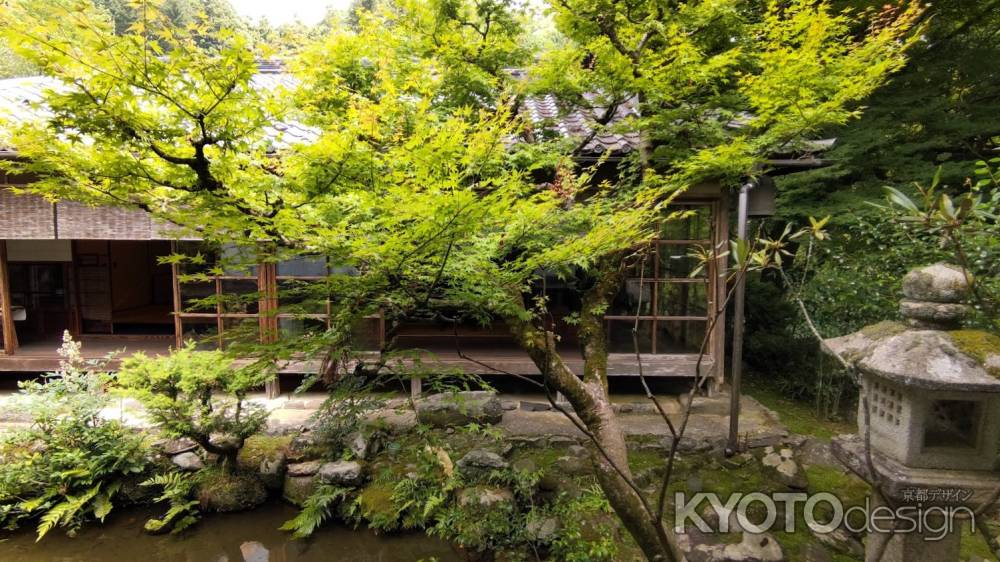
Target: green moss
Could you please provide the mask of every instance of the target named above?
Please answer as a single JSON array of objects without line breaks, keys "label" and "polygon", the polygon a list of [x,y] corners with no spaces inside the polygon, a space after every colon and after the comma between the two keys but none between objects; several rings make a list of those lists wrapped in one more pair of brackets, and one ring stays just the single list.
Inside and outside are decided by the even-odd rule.
[{"label": "green moss", "polygon": [[198,475],[197,497],[202,508],[207,511],[230,512],[251,509],[260,505],[268,498],[264,485],[255,474],[245,472],[227,473],[216,467],[212,467],[201,471]]},{"label": "green moss", "polygon": [[[969,525],[966,524],[962,530],[962,534],[960,550],[960,559],[966,561],[978,557],[983,560],[993,560],[994,556],[986,543],[982,534],[977,531],[973,533]],[[1000,534],[1000,528],[996,525],[990,525],[994,535]]]},{"label": "green moss", "polygon": [[872,325],[867,326],[861,329],[860,333],[871,339],[881,339],[897,335],[907,330],[907,325],[900,322],[894,321],[883,321]]},{"label": "green moss", "polygon": [[[855,506],[863,506],[871,493],[870,486],[865,482],[850,472],[832,467],[818,465],[807,467],[805,471],[809,484],[809,491],[813,493],[826,492],[832,493],[842,500],[845,509]],[[860,512],[855,511],[851,513],[851,523],[856,527],[863,525],[863,520]],[[824,511],[825,505],[820,503],[819,510]]]},{"label": "green moss", "polygon": [[745,392],[762,404],[777,413],[781,422],[793,433],[812,436],[820,439],[827,440],[837,435],[857,432],[853,417],[845,414],[846,421],[823,419],[817,416],[814,405],[810,403],[792,399],[778,391],[759,384],[749,385]]},{"label": "green moss", "polygon": [[860,560],[844,554],[835,552],[827,547],[819,544],[818,545],[816,540],[800,517],[796,527],[796,531],[791,533],[780,531],[774,533],[775,537],[782,547],[786,555],[786,559],[795,561],[807,559],[807,550],[810,545],[823,550],[827,553],[834,562],[860,562]]},{"label": "green moss", "polygon": [[704,491],[719,493],[724,498],[736,493],[780,491],[785,488],[782,484],[770,481],[766,476],[760,464],[755,461],[742,467],[734,468],[716,465],[707,470],[699,471],[702,479]]},{"label": "green moss", "polygon": [[565,450],[556,448],[519,448],[511,456],[511,461],[514,462],[527,459],[532,461],[538,469],[545,471],[551,469],[559,457],[565,455]]},{"label": "green moss", "polygon": [[654,450],[645,450],[641,451],[629,451],[628,456],[630,468],[635,473],[665,465],[665,453]]},{"label": "green moss", "polygon": [[292,440],[292,436],[279,436],[255,435],[247,439],[244,446],[239,454],[238,461],[240,465],[248,468],[255,469],[259,466],[261,461],[267,459],[272,459],[280,453],[288,451]]},{"label": "green moss", "polygon": [[[981,364],[985,364],[990,355],[1000,354],[1000,336],[980,330],[959,330],[949,332],[950,337],[958,349],[976,360]],[[1000,378],[1000,367],[995,366],[987,370],[992,376]]]},{"label": "green moss", "polygon": [[813,465],[805,469],[806,474],[809,481],[809,489],[813,492],[834,492],[843,500],[846,505],[863,505],[865,500],[870,494],[870,488],[868,484],[848,471],[824,465]]},{"label": "green moss", "polygon": [[383,530],[394,527],[399,517],[399,512],[393,501],[393,487],[390,483],[378,482],[373,482],[365,488],[358,497],[357,502],[360,514],[375,527]]}]

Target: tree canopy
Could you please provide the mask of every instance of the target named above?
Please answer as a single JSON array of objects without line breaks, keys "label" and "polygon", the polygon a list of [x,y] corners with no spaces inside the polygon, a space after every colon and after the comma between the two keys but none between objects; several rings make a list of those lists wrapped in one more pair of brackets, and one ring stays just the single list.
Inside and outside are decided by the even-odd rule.
[{"label": "tree canopy", "polygon": [[[859,115],[862,101],[905,64],[907,49],[915,43],[923,10],[914,4],[856,16],[813,1],[773,2],[764,7],[738,0],[684,4],[556,1],[552,7],[560,38],[542,52],[530,52],[520,3],[497,0],[399,0],[356,11],[355,26],[334,27],[295,61],[296,81],[262,84],[251,39],[239,29],[216,28],[203,21],[179,28],[168,13],[156,9],[124,31],[84,0],[17,3],[3,16],[4,36],[18,54],[61,83],[45,95],[45,117],[8,128],[6,143],[19,149],[21,160],[3,163],[8,170],[36,174],[40,180],[23,189],[50,197],[138,207],[211,241],[246,246],[270,258],[322,255],[341,267],[322,287],[335,302],[333,329],[293,342],[256,349],[263,354],[351,352],[350,325],[361,316],[380,310],[390,325],[416,311],[436,307],[478,319],[502,318],[545,377],[547,388],[564,394],[601,447],[598,478],[618,513],[649,558],[678,559],[677,543],[629,484],[628,460],[607,392],[607,350],[602,317],[626,267],[638,259],[674,196],[709,180],[731,185],[764,172],[768,155]],[[573,164],[580,147],[558,142],[536,144],[535,162],[523,158],[529,126],[518,111],[526,95],[555,95],[565,111],[582,110],[594,115],[596,129],[636,131],[642,140],[638,153],[621,164],[617,181],[597,181],[594,169]],[[540,285],[555,275],[576,289],[581,302],[577,312],[585,364],[581,380],[559,357]],[[528,66],[527,79],[511,69]],[[537,185],[538,172],[551,181]]]}]

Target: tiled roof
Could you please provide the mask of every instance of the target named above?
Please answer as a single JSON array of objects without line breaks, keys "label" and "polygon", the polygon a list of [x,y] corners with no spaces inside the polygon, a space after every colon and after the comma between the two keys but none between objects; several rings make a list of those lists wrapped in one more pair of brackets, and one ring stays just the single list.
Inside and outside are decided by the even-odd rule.
[{"label": "tiled roof", "polygon": [[[555,96],[551,95],[531,96],[523,101],[523,111],[535,129],[554,132],[563,137],[578,139],[583,145],[581,153],[625,152],[635,149],[639,146],[640,136],[637,132],[618,132],[613,130],[615,125],[632,116],[638,116],[638,110],[634,98],[627,101],[617,107],[607,126],[598,125],[598,119],[603,118],[607,108],[596,104],[593,110],[563,109]],[[587,101],[596,103],[597,95],[589,95]]]}]

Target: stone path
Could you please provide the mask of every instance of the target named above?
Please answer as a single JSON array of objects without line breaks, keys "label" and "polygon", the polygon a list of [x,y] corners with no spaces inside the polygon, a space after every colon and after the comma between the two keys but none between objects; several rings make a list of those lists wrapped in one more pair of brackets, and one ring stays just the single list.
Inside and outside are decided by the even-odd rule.
[{"label": "stone path", "polygon": [[[686,433],[686,446],[698,449],[707,448],[723,443],[728,435],[729,417],[729,394],[720,393],[712,397],[700,397],[696,398]],[[544,435],[561,435],[577,439],[583,436],[562,413],[554,411],[530,411],[521,408],[506,412],[500,426],[513,438],[527,438]],[[665,439],[669,443],[670,430],[650,402],[644,398],[636,397],[637,402],[620,402],[619,419],[627,436],[633,440],[661,446]],[[773,445],[788,436],[788,431],[780,422],[777,415],[750,397],[743,397],[741,412],[741,439],[751,447]],[[677,397],[661,397],[661,403],[676,427],[681,422],[683,410]]]},{"label": "stone path", "polygon": [[[563,414],[552,410],[543,397],[535,395],[501,394],[501,399],[505,412],[500,427],[514,439],[524,439],[553,435],[577,439],[583,436]],[[311,417],[326,399],[324,394],[284,395],[276,399],[269,399],[263,393],[250,396],[251,400],[269,409],[268,433],[288,433],[297,431],[309,423]],[[632,439],[644,442],[660,443],[669,436],[669,430],[649,400],[639,395],[616,395],[615,406],[625,433]],[[696,397],[686,435],[699,446],[706,443],[713,445],[725,440],[728,433],[729,394],[721,392],[711,397]],[[750,397],[743,397],[741,413],[741,439],[752,448],[780,442],[789,433],[775,414]],[[382,418],[391,425],[405,427],[415,424],[415,415],[409,408],[409,402],[403,395],[391,396],[386,408],[370,416]],[[147,427],[141,405],[133,399],[120,399],[102,413],[107,419],[120,419],[130,426]],[[11,409],[12,402],[17,399],[17,392],[0,393],[0,431],[24,426],[31,420]],[[661,402],[675,424],[679,423],[682,415],[681,403],[678,396],[660,396]]]}]

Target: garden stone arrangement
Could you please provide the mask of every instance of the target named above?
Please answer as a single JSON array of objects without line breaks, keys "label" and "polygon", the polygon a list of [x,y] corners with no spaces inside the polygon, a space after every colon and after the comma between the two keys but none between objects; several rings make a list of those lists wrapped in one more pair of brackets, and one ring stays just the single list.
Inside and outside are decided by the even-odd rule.
[{"label": "garden stone arrangement", "polygon": [[[152,472],[185,471],[197,483],[189,496],[198,503],[191,510],[202,514],[254,508],[269,497],[302,508],[300,516],[286,525],[290,534],[309,535],[322,523],[355,525],[389,533],[418,528],[449,540],[470,560],[522,560],[532,552],[554,561],[582,555],[588,560],[630,560],[642,557],[596,489],[588,440],[562,415],[541,402],[480,391],[429,395],[414,402],[398,397],[365,414],[357,426],[331,442],[313,415],[320,400],[308,397],[288,398],[272,409],[267,432],[250,437],[238,455],[238,470],[234,478],[217,477],[217,459],[189,439],[157,439],[149,429]],[[672,491],[689,488],[724,493],[748,489],[764,492],[848,491],[852,501],[861,502],[868,489],[861,480],[845,474],[831,454],[829,442],[789,433],[774,413],[748,397],[744,402],[746,452],[731,458],[723,456],[726,394],[696,398],[690,433],[680,448]],[[679,537],[690,561],[858,560],[863,538],[843,530],[832,534],[743,532],[732,512],[718,513],[706,503],[698,512],[714,528],[722,517],[733,523],[726,533],[704,534],[695,529]],[[657,493],[671,441],[647,403],[638,401],[618,403],[637,481],[651,497]],[[134,501],[149,504],[156,494],[147,493]],[[150,526],[150,532],[166,533],[172,526]],[[141,419],[141,408],[131,408],[129,419]]]}]

